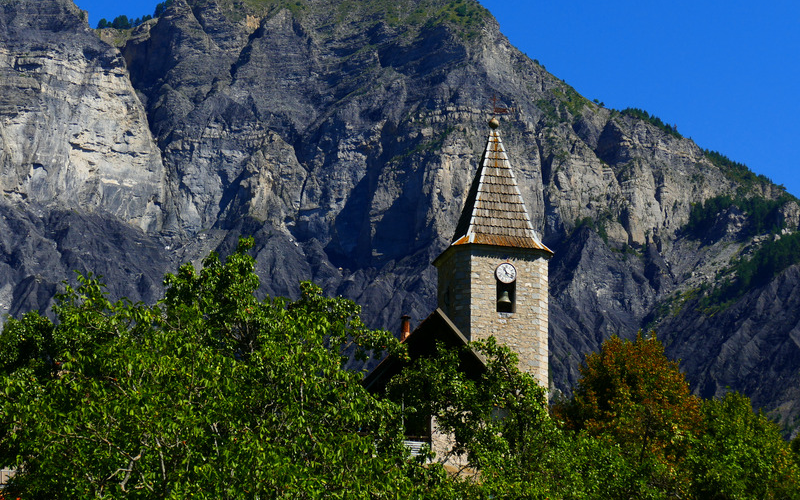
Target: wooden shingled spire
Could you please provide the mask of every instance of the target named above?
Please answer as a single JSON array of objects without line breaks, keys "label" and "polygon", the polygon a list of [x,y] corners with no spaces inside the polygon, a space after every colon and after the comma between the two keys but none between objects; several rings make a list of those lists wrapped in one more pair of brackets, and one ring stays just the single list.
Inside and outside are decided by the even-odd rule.
[{"label": "wooden shingled spire", "polygon": [[477,172],[472,183],[451,244],[458,245],[471,243],[520,248],[528,248],[537,249],[552,253],[541,241],[534,231],[498,130],[500,122],[494,117],[489,121],[490,131],[487,143]]}]

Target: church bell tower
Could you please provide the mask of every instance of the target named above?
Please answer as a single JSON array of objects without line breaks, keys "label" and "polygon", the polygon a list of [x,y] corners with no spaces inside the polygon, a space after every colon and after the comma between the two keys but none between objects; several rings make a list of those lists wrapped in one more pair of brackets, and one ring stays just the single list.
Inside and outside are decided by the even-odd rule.
[{"label": "church bell tower", "polygon": [[470,188],[451,244],[433,263],[438,269],[438,305],[469,340],[486,339],[493,336],[518,354],[521,370],[531,373],[545,389],[549,386],[548,375],[548,261],[553,254],[541,241],[534,231],[499,133],[499,121],[494,117],[489,123],[490,133],[480,164]]}]

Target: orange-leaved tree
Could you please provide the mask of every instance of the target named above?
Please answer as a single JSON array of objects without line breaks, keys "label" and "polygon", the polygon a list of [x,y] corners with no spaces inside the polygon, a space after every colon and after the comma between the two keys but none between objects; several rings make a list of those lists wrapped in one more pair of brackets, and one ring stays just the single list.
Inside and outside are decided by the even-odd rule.
[{"label": "orange-leaved tree", "polygon": [[588,355],[581,369],[581,377],[572,400],[556,405],[554,412],[568,428],[585,431],[592,435],[605,438],[617,443],[633,463],[643,467],[657,466],[658,475],[675,479],[678,465],[686,455],[694,434],[702,423],[700,399],[691,394],[687,383],[676,362],[668,359],[664,353],[664,347],[653,335],[646,337],[640,332],[634,341],[627,341],[615,336],[606,341],[599,352]]}]

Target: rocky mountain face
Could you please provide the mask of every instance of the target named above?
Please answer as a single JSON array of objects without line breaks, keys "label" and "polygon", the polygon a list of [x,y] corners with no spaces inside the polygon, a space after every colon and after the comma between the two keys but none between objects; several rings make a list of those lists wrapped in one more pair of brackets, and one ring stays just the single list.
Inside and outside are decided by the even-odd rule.
[{"label": "rocky mountain face", "polygon": [[793,234],[800,218],[797,203],[768,181],[743,177],[678,134],[636,114],[610,110],[590,102],[510,45],[486,10],[472,0],[412,0],[361,2],[346,0],[176,0],[164,15],[129,32],[97,32],[86,25],[85,16],[68,0],[10,0],[0,7],[0,312],[47,311],[54,293],[73,270],[103,274],[113,296],[153,302],[159,296],[161,277],[182,261],[196,261],[210,251],[229,252],[240,234],[255,235],[257,267],[267,294],[297,296],[299,280],[315,280],[327,291],[359,302],[369,325],[395,329],[403,312],[420,322],[435,306],[436,274],[430,263],[446,246],[453,231],[488,131],[486,125],[494,96],[511,110],[500,130],[536,227],[556,256],[550,262],[552,388],[567,392],[577,379],[579,362],[613,333],[629,338],[642,328],[655,328],[700,395],[718,395],[728,389],[742,390],[791,429],[800,411],[798,307],[800,268],[791,266],[711,316],[696,301],[734,260],[777,237],[746,230],[752,215],[726,206],[713,230],[701,236],[686,230],[693,205],[725,195],[762,199],[778,205],[783,237]]}]

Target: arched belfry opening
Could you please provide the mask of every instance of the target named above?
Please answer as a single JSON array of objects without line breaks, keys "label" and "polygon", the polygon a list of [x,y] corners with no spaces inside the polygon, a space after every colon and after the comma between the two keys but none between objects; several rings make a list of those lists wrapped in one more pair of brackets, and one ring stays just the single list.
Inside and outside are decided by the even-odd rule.
[{"label": "arched belfry opening", "polygon": [[510,284],[506,284],[498,281],[496,289],[496,311],[502,313],[514,313],[515,311],[516,288],[514,283]]}]

